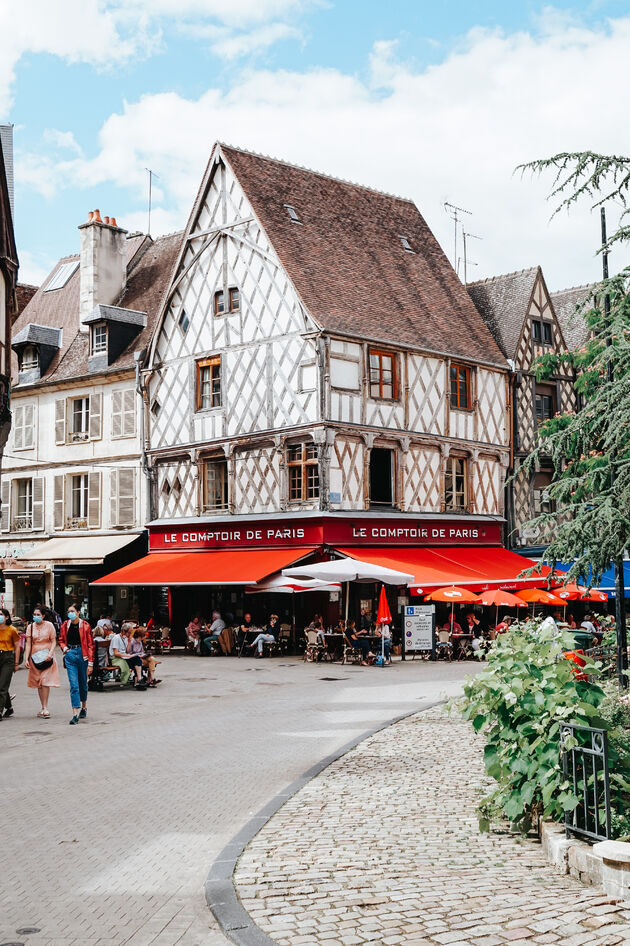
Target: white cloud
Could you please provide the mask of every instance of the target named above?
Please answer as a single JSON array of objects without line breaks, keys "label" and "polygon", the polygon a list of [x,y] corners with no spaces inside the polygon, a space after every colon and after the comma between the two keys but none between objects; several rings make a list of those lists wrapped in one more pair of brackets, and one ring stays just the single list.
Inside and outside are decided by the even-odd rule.
[{"label": "white cloud", "polygon": [[34,255],[23,249],[19,251],[19,282],[37,286],[41,285],[50,272],[56,260]]},{"label": "white cloud", "polygon": [[[441,206],[445,199],[474,211],[468,229],[484,238],[470,252],[480,267],[470,270],[474,278],[542,263],[553,287],[584,282],[597,275],[598,263],[591,258],[598,241],[597,219],[585,208],[549,222],[551,207],[543,201],[550,182],[512,174],[516,164],[562,150],[593,148],[610,153],[624,152],[616,91],[629,87],[630,16],[590,29],[548,16],[537,33],[473,30],[444,62],[421,71],[398,60],[394,43],[376,43],[366,79],[329,68],[298,72],[259,70],[242,72],[226,93],[213,87],[193,101],[174,93],[145,96],[109,118],[101,128],[98,153],[93,158],[39,159],[32,155],[25,168],[16,165],[18,180],[49,193],[60,188],[124,183],[129,189],[130,212],[145,204],[147,165],[159,172],[162,195],[155,203],[168,215],[169,229],[184,224],[214,139],[220,139],[413,198],[448,251],[452,245],[451,225]],[[124,208],[116,207],[118,220],[126,224]]]},{"label": "white cloud", "polygon": [[277,42],[288,39],[302,39],[302,34],[300,30],[287,24],[277,22],[245,32],[232,34],[214,41],[210,47],[213,52],[222,58],[232,60],[266,49]]}]

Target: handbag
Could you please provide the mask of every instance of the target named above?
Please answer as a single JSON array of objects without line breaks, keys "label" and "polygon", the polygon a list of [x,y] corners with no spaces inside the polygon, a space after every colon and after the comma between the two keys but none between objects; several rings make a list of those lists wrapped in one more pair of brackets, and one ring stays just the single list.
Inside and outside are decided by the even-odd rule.
[{"label": "handbag", "polygon": [[[53,658],[48,656],[48,652],[43,650],[35,653],[31,652],[30,659],[35,669],[41,672],[52,666],[53,662]],[[32,624],[31,627],[31,633],[30,637],[32,646]]]}]

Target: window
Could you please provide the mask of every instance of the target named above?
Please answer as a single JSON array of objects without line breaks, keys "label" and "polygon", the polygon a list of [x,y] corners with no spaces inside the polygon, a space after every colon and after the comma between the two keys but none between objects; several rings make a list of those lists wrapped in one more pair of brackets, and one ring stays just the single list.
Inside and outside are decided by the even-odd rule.
[{"label": "window", "polygon": [[80,520],[87,519],[88,509],[88,474],[80,474],[70,476],[70,500],[71,518],[74,520]]},{"label": "window", "polygon": [[370,492],[370,504],[393,506],[394,502],[394,473],[395,467],[393,450],[381,448],[373,448],[370,452],[369,486]]},{"label": "window", "polygon": [[415,253],[407,237],[400,235],[399,239],[404,250],[409,253]]},{"label": "window", "polygon": [[32,449],[35,444],[35,406],[32,404],[22,404],[16,403],[13,409],[13,421],[12,428],[14,449]]},{"label": "window", "polygon": [[293,206],[288,204],[283,205],[287,212],[291,221],[295,223],[301,223],[300,218],[296,210]]},{"label": "window", "polygon": [[214,408],[221,406],[221,389],[220,356],[215,357],[197,362],[197,409],[202,410]]},{"label": "window", "polygon": [[555,405],[555,391],[553,387],[549,386],[537,385],[535,392],[535,409],[536,425],[538,426],[554,416],[556,410]]},{"label": "window", "polygon": [[289,501],[301,501],[319,498],[319,470],[316,444],[296,444],[288,447],[287,462],[289,473]]},{"label": "window", "polygon": [[207,460],[204,467],[203,491],[204,489],[203,504],[205,510],[228,509],[228,489],[227,462],[225,459]]},{"label": "window", "polygon": [[32,513],[33,505],[32,482],[30,478],[17,480],[17,491],[15,511],[15,517],[12,525],[15,530],[29,530],[32,526]]},{"label": "window", "polygon": [[135,436],[136,430],[136,392],[134,388],[128,388],[124,390],[117,390],[112,392],[112,411],[111,420],[112,438],[117,439]]},{"label": "window", "polygon": [[467,462],[464,458],[454,457],[447,457],[445,472],[445,497],[444,504],[446,510],[463,511],[467,508]]},{"label": "window", "polygon": [[21,367],[20,370],[24,371],[36,369],[39,367],[39,352],[37,347],[33,345],[27,345],[24,349],[22,355]]},{"label": "window", "polygon": [[153,416],[157,419],[161,410],[161,406],[158,400],[154,399],[151,406],[151,412]]},{"label": "window", "polygon": [[240,293],[239,289],[234,287],[229,289],[229,304],[230,312],[236,312],[240,310]]},{"label": "window", "polygon": [[71,439],[87,439],[89,432],[89,397],[84,397],[71,400],[71,408],[70,421],[71,427],[70,431],[71,435]]},{"label": "window", "polygon": [[214,311],[215,315],[219,315],[224,314],[226,310],[225,303],[225,292],[222,290],[218,290],[220,291],[215,292],[214,299]]},{"label": "window", "polygon": [[552,345],[552,328],[551,324],[547,322],[542,322],[543,336],[543,340],[545,344]]},{"label": "window", "polygon": [[551,323],[538,320],[532,320],[532,337],[535,342],[542,343],[546,345],[551,345],[553,340],[552,333],[552,325]]},{"label": "window", "polygon": [[48,284],[45,286],[43,291],[47,292],[57,290],[64,287],[79,266],[79,260],[63,263],[57,270]]},{"label": "window", "polygon": [[533,511],[535,515],[540,515],[554,512],[556,508],[556,503],[551,497],[549,491],[552,479],[552,473],[542,471],[537,473],[534,479],[533,490]]},{"label": "window", "polygon": [[397,399],[396,357],[394,353],[373,349],[369,350],[369,380],[370,394],[372,398],[393,400]]},{"label": "window", "polygon": [[450,367],[450,403],[452,408],[462,410],[470,410],[471,406],[471,398],[470,367],[453,364]]},{"label": "window", "polygon": [[186,333],[189,327],[190,322],[189,318],[185,309],[182,309],[178,322],[178,323],[184,335]]},{"label": "window", "polygon": [[106,323],[99,323],[92,326],[90,334],[90,354],[95,355],[107,353],[107,345],[108,331]]}]

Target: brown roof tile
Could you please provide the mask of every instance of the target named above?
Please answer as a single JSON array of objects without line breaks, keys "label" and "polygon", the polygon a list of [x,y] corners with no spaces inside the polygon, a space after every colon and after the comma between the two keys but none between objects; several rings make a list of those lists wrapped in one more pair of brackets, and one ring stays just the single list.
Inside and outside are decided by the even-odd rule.
[{"label": "brown roof tile", "polygon": [[[220,146],[309,313],[325,331],[404,345],[430,351],[451,354],[464,359],[506,367],[504,357],[438,243],[413,202],[229,146]],[[293,205],[302,223],[292,223],[284,204]],[[414,252],[406,252],[399,237],[406,236]]]},{"label": "brown roof tile", "polygon": [[17,318],[36,293],[39,287],[32,285],[18,282],[16,287],[17,305],[17,310],[14,317]]},{"label": "brown roof tile", "polygon": [[505,356],[510,359],[514,359],[534,286],[540,268],[536,266],[531,268],[482,280],[468,284],[467,288],[470,295]]},{"label": "brown roof tile", "polygon": [[[134,366],[133,352],[149,346],[164,295],[167,290],[183,237],[181,232],[151,240],[143,235],[133,235],[126,240],[127,266],[127,287],[116,304],[147,313],[147,325],[106,371],[111,372]],[[29,323],[62,328],[62,347],[51,363],[39,384],[63,381],[84,377],[88,372],[88,334],[79,332],[79,270],[77,269],[63,288],[46,294],[40,286],[14,324],[13,329],[14,335]],[[80,258],[76,255],[60,259],[44,283],[44,287],[62,264]],[[17,358],[12,358],[14,385],[17,380]]]},{"label": "brown roof tile", "polygon": [[569,350],[574,351],[583,346],[589,335],[584,317],[576,310],[587,298],[592,291],[592,286],[582,285],[550,294],[555,313],[561,326]]}]

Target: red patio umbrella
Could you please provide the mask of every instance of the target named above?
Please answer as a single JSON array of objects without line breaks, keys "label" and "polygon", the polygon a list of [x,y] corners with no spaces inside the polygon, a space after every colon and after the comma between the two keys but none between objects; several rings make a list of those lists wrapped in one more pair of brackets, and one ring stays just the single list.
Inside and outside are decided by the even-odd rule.
[{"label": "red patio umbrella", "polygon": [[[391,625],[392,620],[384,585],[382,585],[379,600],[376,621],[377,624],[386,624]],[[384,636],[381,628],[381,646],[382,650],[381,659],[381,665],[385,666],[384,647]]]},{"label": "red patio umbrella", "polygon": [[526,602],[511,593],[498,589],[484,592],[477,596],[476,601],[484,606],[496,606],[495,623],[498,623],[498,611],[499,607],[526,607]]},{"label": "red patio umbrella", "polygon": [[578,600],[602,602],[607,602],[607,594],[596,589],[589,590],[585,586],[579,585],[573,582],[570,582],[560,588],[554,589],[554,594],[556,594],[565,601],[572,600]]},{"label": "red patio umbrella", "polygon": [[565,602],[558,596],[542,589],[532,588],[518,591],[515,596],[520,598],[526,602],[539,603],[543,604],[564,606]]},{"label": "red patio umbrella", "polygon": [[451,602],[451,631],[453,627],[454,615],[454,605],[456,601],[459,603],[474,603],[477,599],[477,594],[466,589],[452,585],[449,587],[444,587],[425,595],[425,598],[432,601],[447,602]]}]

